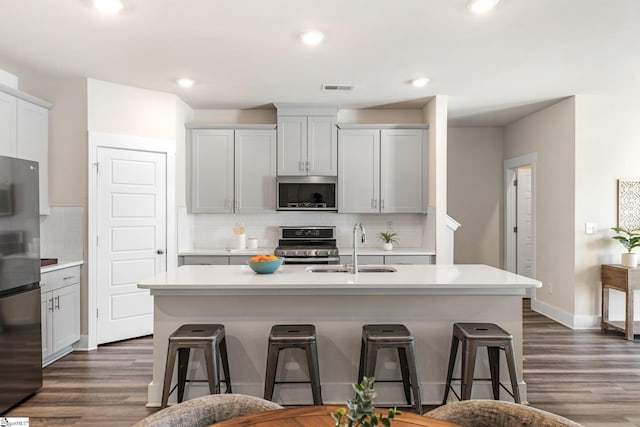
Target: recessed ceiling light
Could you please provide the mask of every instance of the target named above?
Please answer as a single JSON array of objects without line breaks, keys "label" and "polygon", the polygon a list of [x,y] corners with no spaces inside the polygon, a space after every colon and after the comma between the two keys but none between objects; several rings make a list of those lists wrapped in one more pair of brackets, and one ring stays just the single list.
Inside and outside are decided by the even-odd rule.
[{"label": "recessed ceiling light", "polygon": [[179,78],[181,79],[177,79],[176,81],[181,87],[188,88],[192,87],[194,84],[194,80],[187,78]]},{"label": "recessed ceiling light", "polygon": [[420,77],[422,78],[418,78],[411,80],[411,84],[415,87],[423,87],[427,85],[429,83],[430,79],[426,77]]},{"label": "recessed ceiling light", "polygon": [[468,4],[467,6],[470,11],[478,14],[485,13],[493,9],[497,4],[500,0],[468,0]]},{"label": "recessed ceiling light", "polygon": [[320,44],[323,40],[324,39],[324,35],[321,31],[312,30],[310,31],[304,32],[301,36],[302,41],[307,45],[311,46],[315,46]]},{"label": "recessed ceiling light", "polygon": [[123,8],[123,4],[121,0],[93,0],[93,4],[96,9],[100,12],[105,14],[109,14],[111,15],[119,12]]}]

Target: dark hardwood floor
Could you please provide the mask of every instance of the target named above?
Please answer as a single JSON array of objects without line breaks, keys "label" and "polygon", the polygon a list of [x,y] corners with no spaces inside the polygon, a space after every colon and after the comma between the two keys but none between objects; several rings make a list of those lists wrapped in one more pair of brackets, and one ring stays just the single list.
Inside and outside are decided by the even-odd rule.
[{"label": "dark hardwood floor", "polygon": [[[640,426],[640,343],[638,338],[633,342],[624,340],[620,332],[573,331],[530,310],[528,300],[523,303],[524,323],[524,378],[528,385],[529,402],[532,406],[565,416],[590,427],[617,427]],[[44,387],[39,393],[4,415],[30,417],[30,426],[129,426],[156,410],[146,408],[147,384],[151,381],[152,359],[152,341],[151,336],[102,346],[95,352],[76,352],[44,369]]]},{"label": "dark hardwood floor", "polygon": [[636,335],[634,342],[625,340],[622,333],[614,331],[584,330],[574,331],[530,310],[528,300],[524,305],[524,378],[528,385],[528,400],[532,406],[565,416],[588,427],[617,427],[640,426],[640,337]]}]

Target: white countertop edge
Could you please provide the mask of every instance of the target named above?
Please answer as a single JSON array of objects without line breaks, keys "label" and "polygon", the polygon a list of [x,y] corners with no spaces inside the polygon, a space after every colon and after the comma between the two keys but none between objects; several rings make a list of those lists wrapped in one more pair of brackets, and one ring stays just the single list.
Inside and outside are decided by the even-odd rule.
[{"label": "white countertop edge", "polygon": [[60,261],[56,264],[41,267],[41,274],[58,270],[71,267],[78,266],[83,264],[83,260],[70,260],[66,261]]},{"label": "white countertop edge", "polygon": [[[274,252],[273,248],[266,247],[260,250],[231,251],[227,248],[206,248],[185,250],[178,252],[178,256],[247,256],[259,254],[269,254]],[[435,251],[422,248],[396,248],[391,251],[386,251],[381,248],[368,248],[358,248],[358,255],[371,256],[369,255],[388,256],[435,256]],[[339,248],[339,254],[343,256],[348,255],[352,255],[353,248]]]},{"label": "white countertop edge", "polygon": [[[472,296],[488,296],[492,295],[511,296],[525,296],[525,288],[498,288],[492,287],[471,289],[467,286],[460,288],[453,287],[449,288],[441,287],[427,288],[423,287],[411,288],[404,287],[398,288],[376,288],[359,286],[346,288],[322,287],[301,289],[301,288],[264,287],[260,288],[227,288],[223,289],[199,288],[197,284],[193,286],[183,286],[179,289],[150,289],[151,296],[191,297],[196,296],[288,296],[325,296],[330,295],[347,296],[352,295],[356,296],[369,295],[391,296],[406,295],[442,295],[453,296],[457,295]],[[140,288],[152,288],[149,286],[139,285]]]}]

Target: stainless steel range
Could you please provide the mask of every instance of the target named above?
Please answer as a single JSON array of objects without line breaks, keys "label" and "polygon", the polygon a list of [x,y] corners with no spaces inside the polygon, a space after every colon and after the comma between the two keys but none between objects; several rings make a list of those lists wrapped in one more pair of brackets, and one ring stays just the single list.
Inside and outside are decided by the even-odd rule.
[{"label": "stainless steel range", "polygon": [[339,264],[339,256],[338,249],[336,245],[336,229],[332,226],[320,226],[316,227],[279,227],[279,246],[275,249],[274,254],[279,257],[284,257],[284,264]]}]

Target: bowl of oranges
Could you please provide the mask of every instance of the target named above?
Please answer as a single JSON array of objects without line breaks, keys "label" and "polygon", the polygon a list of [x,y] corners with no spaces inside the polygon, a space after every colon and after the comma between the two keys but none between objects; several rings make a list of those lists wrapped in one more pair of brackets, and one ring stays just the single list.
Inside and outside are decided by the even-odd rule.
[{"label": "bowl of oranges", "polygon": [[284,259],[283,258],[279,258],[274,255],[258,255],[251,258],[248,262],[248,264],[253,271],[259,274],[269,274],[273,273],[278,270],[282,263]]}]

